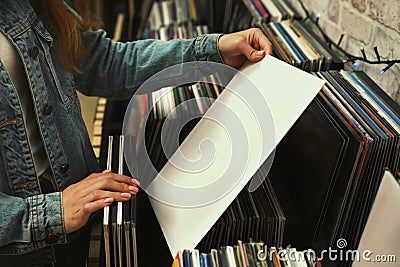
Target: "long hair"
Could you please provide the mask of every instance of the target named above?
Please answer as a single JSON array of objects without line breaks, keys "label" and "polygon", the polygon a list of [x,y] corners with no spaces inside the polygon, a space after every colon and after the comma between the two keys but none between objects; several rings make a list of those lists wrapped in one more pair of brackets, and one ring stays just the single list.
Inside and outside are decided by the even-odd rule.
[{"label": "long hair", "polygon": [[62,0],[38,0],[36,3],[41,12],[55,37],[59,47],[60,52],[59,56],[61,62],[66,69],[73,72],[80,72],[80,60],[88,54],[83,45],[81,36],[83,32],[91,28],[93,29],[99,27],[99,22],[88,17],[88,0],[74,0],[74,9],[81,15],[78,17],[69,10]]}]

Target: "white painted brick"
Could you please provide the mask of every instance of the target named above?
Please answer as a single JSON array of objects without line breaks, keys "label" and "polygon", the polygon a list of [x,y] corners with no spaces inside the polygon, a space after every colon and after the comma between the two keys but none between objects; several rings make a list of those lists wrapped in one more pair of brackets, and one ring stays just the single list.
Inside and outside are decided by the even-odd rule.
[{"label": "white painted brick", "polygon": [[397,31],[400,32],[400,0],[370,0],[370,8],[369,13],[372,18]]},{"label": "white painted brick", "polygon": [[340,8],[340,0],[331,0],[329,1],[328,10],[328,16],[331,21],[336,23],[337,25],[339,22],[339,18],[340,12],[339,14]]},{"label": "white painted brick", "polygon": [[342,18],[341,22],[342,24],[343,30],[355,38],[367,44],[371,41],[372,31],[373,29],[372,22],[365,17],[359,13],[354,12],[354,11],[342,6]]},{"label": "white painted brick", "polygon": [[362,57],[362,52],[361,54],[360,48],[361,46],[365,46],[367,45],[354,38],[350,35],[348,35],[344,41],[344,47],[347,52],[355,56]]},{"label": "white painted brick", "polygon": [[[338,27],[338,25],[330,21],[323,20],[320,22],[321,26],[327,35],[336,43],[339,41],[341,34],[343,31],[342,29]],[[346,37],[345,36],[343,40],[345,40]]]},{"label": "white painted brick", "polygon": [[352,2],[353,6],[359,10],[359,11],[364,12],[366,9],[366,0],[352,0]]},{"label": "white painted brick", "polygon": [[372,39],[372,43],[376,44],[378,48],[379,52],[379,53],[382,57],[389,58],[400,58],[400,34],[399,34],[393,30],[387,28],[379,25],[375,29],[374,34]]}]

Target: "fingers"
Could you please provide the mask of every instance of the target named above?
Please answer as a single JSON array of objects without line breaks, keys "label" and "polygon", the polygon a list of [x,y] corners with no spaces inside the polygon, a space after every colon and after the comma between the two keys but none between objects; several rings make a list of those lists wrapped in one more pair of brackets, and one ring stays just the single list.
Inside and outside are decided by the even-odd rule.
[{"label": "fingers", "polygon": [[116,201],[125,201],[129,199],[131,194],[136,194],[138,191],[138,181],[135,180],[127,176],[110,173],[102,173],[90,178],[88,182],[84,185],[80,189],[84,197],[85,201],[94,201],[107,198],[112,198]]},{"label": "fingers", "polygon": [[140,185],[139,181],[130,177],[123,175],[113,173],[110,171],[104,171],[101,173],[94,173],[90,175],[85,179],[82,182],[86,184],[87,187],[89,187],[103,179],[107,180],[112,180],[116,181],[120,183],[123,183],[134,186],[136,187]]},{"label": "fingers", "polygon": [[91,185],[91,189],[94,190],[100,189],[101,190],[106,190],[120,192],[128,192],[137,193],[138,191],[137,187],[139,183],[135,180],[127,176],[115,174],[109,174],[107,175],[101,175],[96,179],[92,181]]},{"label": "fingers", "polygon": [[257,62],[261,60],[266,55],[271,55],[272,53],[272,45],[267,38],[260,29],[256,28],[251,28],[253,29],[248,29],[243,32],[246,38],[246,46],[244,52],[245,56],[246,54],[247,59],[253,62]]},{"label": "fingers", "polygon": [[265,51],[263,50],[257,50],[251,46],[251,45],[246,42],[243,47],[243,53],[249,61],[256,62],[260,61],[265,55]]},{"label": "fingers", "polygon": [[114,201],[122,202],[130,200],[132,194],[137,194],[139,182],[127,176],[113,173],[110,171],[104,171],[106,172],[92,174],[83,180],[66,188],[62,193],[62,202],[64,217],[65,228],[68,233],[75,231],[82,227],[87,221],[91,213],[110,205]]},{"label": "fingers", "polygon": [[246,59],[253,62],[257,62],[265,57],[265,55],[272,55],[272,45],[268,39],[263,33],[260,29],[256,28],[246,30],[230,34],[224,35],[219,38],[219,50],[223,60],[226,64],[232,67],[241,67],[245,63]]},{"label": "fingers", "polygon": [[100,200],[102,199],[92,202],[87,203],[81,208],[83,209],[79,209],[75,216],[78,220],[76,221],[79,221],[79,219],[86,222],[90,214],[91,214],[105,207],[109,206],[113,203],[114,199],[112,198],[107,198],[103,200]]},{"label": "fingers", "polygon": [[115,199],[109,198],[105,199],[102,199],[92,202],[85,204],[82,212],[84,213],[88,213],[90,214],[96,211],[112,204],[114,200]]},{"label": "fingers", "polygon": [[272,55],[272,52],[273,48],[271,43],[261,30],[257,28],[253,29],[249,29],[253,32],[254,38],[255,47],[258,47],[268,55]]},{"label": "fingers", "polygon": [[131,193],[133,192],[116,192],[101,190],[95,190],[90,193],[84,197],[84,202],[92,202],[100,200],[106,201],[104,200],[111,201],[108,199],[112,199],[114,201],[121,202],[128,201],[131,197],[132,194],[136,194],[137,192]]}]

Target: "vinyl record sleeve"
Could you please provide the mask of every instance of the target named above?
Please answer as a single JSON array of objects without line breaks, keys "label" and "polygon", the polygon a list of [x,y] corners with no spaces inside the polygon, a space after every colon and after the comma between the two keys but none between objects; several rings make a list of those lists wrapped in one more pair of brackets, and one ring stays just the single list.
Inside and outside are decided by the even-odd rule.
[{"label": "vinyl record sleeve", "polygon": [[[238,196],[232,203],[230,206],[231,210],[235,217],[234,222],[234,229],[230,235],[230,239],[229,244],[234,244],[237,240],[245,238],[244,233],[244,227],[245,219],[246,219],[242,211],[242,206],[243,206]],[[241,195],[241,194],[242,193],[238,194]]]},{"label": "vinyl record sleeve", "polygon": [[373,91],[374,95],[381,99],[385,105],[386,105],[390,108],[392,112],[396,114],[397,118],[400,118],[400,113],[399,104],[397,103],[381,88],[368,76],[363,72],[361,71],[355,71],[354,74],[364,82],[368,85],[369,88]]},{"label": "vinyl record sleeve", "polygon": [[291,59],[292,65],[294,65],[296,67],[302,68],[303,64],[303,62],[295,52],[287,41],[283,36],[274,23],[270,23],[269,22],[268,27],[271,31],[276,37],[278,41],[279,42],[286,53]]},{"label": "vinyl record sleeve", "polygon": [[366,165],[366,172],[357,183],[352,200],[351,205],[348,211],[347,221],[345,229],[346,235],[350,241],[349,246],[354,248],[360,237],[360,235],[365,223],[365,218],[368,213],[367,207],[372,200],[374,189],[374,181],[380,177],[382,173],[384,165],[384,159],[387,152],[387,143],[388,139],[386,134],[373,119],[368,116],[368,112],[361,107],[361,100],[349,83],[342,78],[337,72],[327,72],[327,76],[331,81],[336,83],[336,87],[343,96],[347,98],[349,102],[354,108],[357,113],[372,130],[371,134],[375,136],[375,145],[368,163]]},{"label": "vinyl record sleeve", "polygon": [[312,71],[317,71],[321,70],[321,68],[324,58],[315,46],[316,42],[314,42],[313,38],[306,32],[301,31],[301,27],[299,27],[299,24],[295,24],[294,22],[290,21],[289,26],[306,46],[310,51],[311,55],[313,55],[315,61],[312,67]]},{"label": "vinyl record sleeve", "polygon": [[318,28],[314,23],[313,21],[309,20],[307,21],[302,21],[300,22],[307,31],[314,36],[316,41],[320,43],[320,45],[324,47],[327,52],[331,55],[332,59],[329,69],[334,70],[340,70],[344,68],[343,58],[344,59],[348,58],[344,55],[342,55],[335,50],[334,50],[327,46],[327,45],[324,38]]},{"label": "vinyl record sleeve", "polygon": [[[373,253],[370,258],[373,259],[374,255],[394,255],[398,260],[400,257],[400,244],[398,236],[400,235],[398,224],[400,223],[400,214],[397,203],[400,201],[400,188],[393,176],[388,170],[384,174],[376,197],[371,211],[368,217],[367,223],[362,235],[361,240],[358,246],[357,250],[361,253],[367,250],[371,251]],[[361,257],[361,260],[353,263],[352,267],[365,266],[377,266],[377,262],[369,261],[365,258]],[[382,266],[396,266],[399,264],[395,262],[382,263]]]},{"label": "vinyl record sleeve", "polygon": [[238,198],[241,209],[243,212],[244,217],[245,221],[244,228],[244,236],[240,238],[247,240],[246,239],[252,238],[253,228],[253,220],[252,215],[250,209],[250,204],[248,200],[244,196],[245,192],[242,190],[240,194],[239,194],[237,198]]},{"label": "vinyl record sleeve", "polygon": [[[274,119],[275,129],[275,144],[279,143],[283,137],[317,93],[323,85],[323,81],[269,56],[257,64],[249,64],[241,70],[253,80],[267,100]],[[219,200],[207,206],[191,208],[181,208],[168,205],[153,198],[151,200],[152,204],[173,256],[181,247],[193,248],[209,230],[223,212],[247,183],[260,166],[258,161],[249,164],[245,171],[245,175],[231,192]],[[233,105],[234,109],[243,114],[237,114],[244,117],[242,121],[250,127],[252,114],[240,108],[240,103],[235,102],[231,91],[225,89],[218,99],[208,111],[206,116],[213,116],[217,114],[219,106],[218,101],[227,105]],[[201,120],[185,140],[180,148],[184,150],[193,148],[193,144],[198,137],[202,139],[204,135],[213,135],[217,144],[221,137],[217,133],[209,130],[214,128],[207,126],[207,120]],[[190,181],[188,174],[175,169],[167,162],[160,174],[174,182],[181,180]],[[240,80],[234,78],[227,87],[240,94],[246,95],[248,87]],[[158,193],[167,193],[162,180],[156,178],[149,189],[154,190]],[[251,147],[250,155],[259,153],[260,147],[255,143]],[[181,229],[191,227],[192,231],[184,236],[180,235]],[[201,177],[213,177],[213,173],[203,172],[195,174]],[[282,75],[291,75],[291,79],[280,79]],[[250,142],[258,142],[258,137],[250,140]],[[215,164],[219,167],[220,161],[216,159]],[[286,104],[282,106],[281,102],[285,100]],[[161,192],[157,191],[157,188],[163,188]],[[275,147],[270,147],[270,153]],[[193,226],[192,221],[198,222]],[[265,86],[266,79],[269,85]]]},{"label": "vinyl record sleeve", "polygon": [[304,70],[309,70],[309,67],[310,65],[307,58],[304,55],[299,49],[296,45],[291,38],[283,28],[280,23],[276,23],[276,22],[272,24],[276,29],[277,30],[287,46],[290,47],[290,48],[299,60],[300,62],[299,67]]},{"label": "vinyl record sleeve", "polygon": [[315,38],[311,33],[304,28],[300,21],[293,21],[293,24],[296,28],[305,38],[308,42],[310,46],[313,49],[317,51],[321,58],[320,57],[319,71],[326,71],[330,69],[331,69],[332,57],[325,47],[322,46]]},{"label": "vinyl record sleeve", "polygon": [[359,80],[358,76],[352,73],[348,72],[341,72],[349,81],[354,81],[353,85],[358,91],[361,97],[370,105],[370,109],[376,111],[376,115],[388,129],[386,131],[388,130],[394,135],[393,140],[391,155],[389,157],[389,161],[385,164],[388,168],[394,172],[399,168],[400,152],[400,146],[399,142],[400,136],[400,125],[399,123],[400,119],[395,113],[391,111],[387,102],[376,95],[372,89],[366,84],[362,81]]},{"label": "vinyl record sleeve", "polygon": [[363,149],[363,142],[361,138],[341,115],[336,109],[322,93],[317,96],[321,105],[324,106],[330,117],[332,117],[332,121],[337,124],[338,130],[342,131],[343,136],[346,136],[347,140],[347,145],[343,154],[343,158],[341,166],[338,166],[338,169],[335,181],[333,181],[330,193],[321,218],[318,231],[314,237],[314,241],[317,248],[322,249],[335,243],[337,232],[344,210],[344,205],[350,191],[352,184]]},{"label": "vinyl record sleeve", "polygon": [[291,39],[303,54],[306,59],[308,60],[309,64],[308,68],[304,70],[310,71],[317,71],[318,69],[319,62],[318,57],[310,47],[304,42],[304,38],[301,38],[298,31],[296,31],[294,26],[293,25],[290,21],[283,21],[282,23],[281,21],[281,26],[285,29],[286,33],[291,37]]},{"label": "vinyl record sleeve", "polygon": [[366,183],[364,180],[369,179],[372,175],[373,167],[375,164],[376,156],[375,156],[379,148],[379,136],[367,121],[370,122],[370,118],[366,114],[359,105],[329,73],[321,73],[331,84],[327,84],[327,85],[346,108],[362,127],[366,131],[365,133],[367,138],[365,140],[366,148],[361,159],[362,159],[359,165],[359,170],[353,184],[352,191],[346,205],[346,212],[344,218],[344,223],[341,224],[341,230],[339,236],[346,236],[351,233],[354,233],[354,230],[350,230],[350,228],[354,228],[354,223],[351,221],[354,220],[354,209],[357,209],[357,204],[362,193]]},{"label": "vinyl record sleeve", "polygon": [[263,31],[272,44],[273,46],[273,51],[276,57],[290,64],[293,64],[292,60],[289,57],[282,47],[282,46],[278,41],[276,38],[276,37],[271,31],[266,23],[262,23],[260,27]]},{"label": "vinyl record sleeve", "polygon": [[252,193],[252,197],[253,197],[256,204],[259,210],[260,227],[259,232],[259,239],[256,240],[266,240],[266,230],[267,224],[265,210],[263,203],[261,202],[257,193],[258,190],[256,190],[256,191]]},{"label": "vinyl record sleeve", "polygon": [[321,216],[323,212],[326,199],[330,192],[332,179],[335,179],[337,165],[342,163],[342,155],[346,147],[346,138],[336,124],[331,121],[323,108],[314,100],[309,106],[282,141],[277,148],[274,162],[269,176],[280,203],[287,217],[284,242],[299,247],[309,247],[313,242]]},{"label": "vinyl record sleeve", "polygon": [[283,3],[282,1],[272,0],[272,1],[281,14],[282,16],[281,20],[286,20],[288,17],[288,13],[286,9],[284,8]]},{"label": "vinyl record sleeve", "polygon": [[265,8],[266,8],[267,12],[268,12],[270,21],[276,22],[280,22],[282,19],[282,14],[280,11],[271,0],[260,0]]}]

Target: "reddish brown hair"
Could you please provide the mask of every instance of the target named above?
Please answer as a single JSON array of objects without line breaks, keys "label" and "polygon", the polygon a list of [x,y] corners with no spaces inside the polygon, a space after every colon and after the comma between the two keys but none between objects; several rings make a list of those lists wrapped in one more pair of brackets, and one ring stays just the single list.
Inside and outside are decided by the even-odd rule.
[{"label": "reddish brown hair", "polygon": [[82,1],[76,0],[74,2],[74,7],[82,18],[79,18],[66,7],[62,0],[39,0],[38,3],[41,12],[51,28],[50,30],[55,34],[55,38],[60,48],[60,59],[64,67],[68,70],[74,72],[79,72],[80,68],[79,64],[82,57],[86,56],[87,53],[83,45],[81,36],[82,32],[87,30],[90,28],[98,28],[100,22],[90,19],[89,20],[88,12],[87,1],[83,0]]}]

